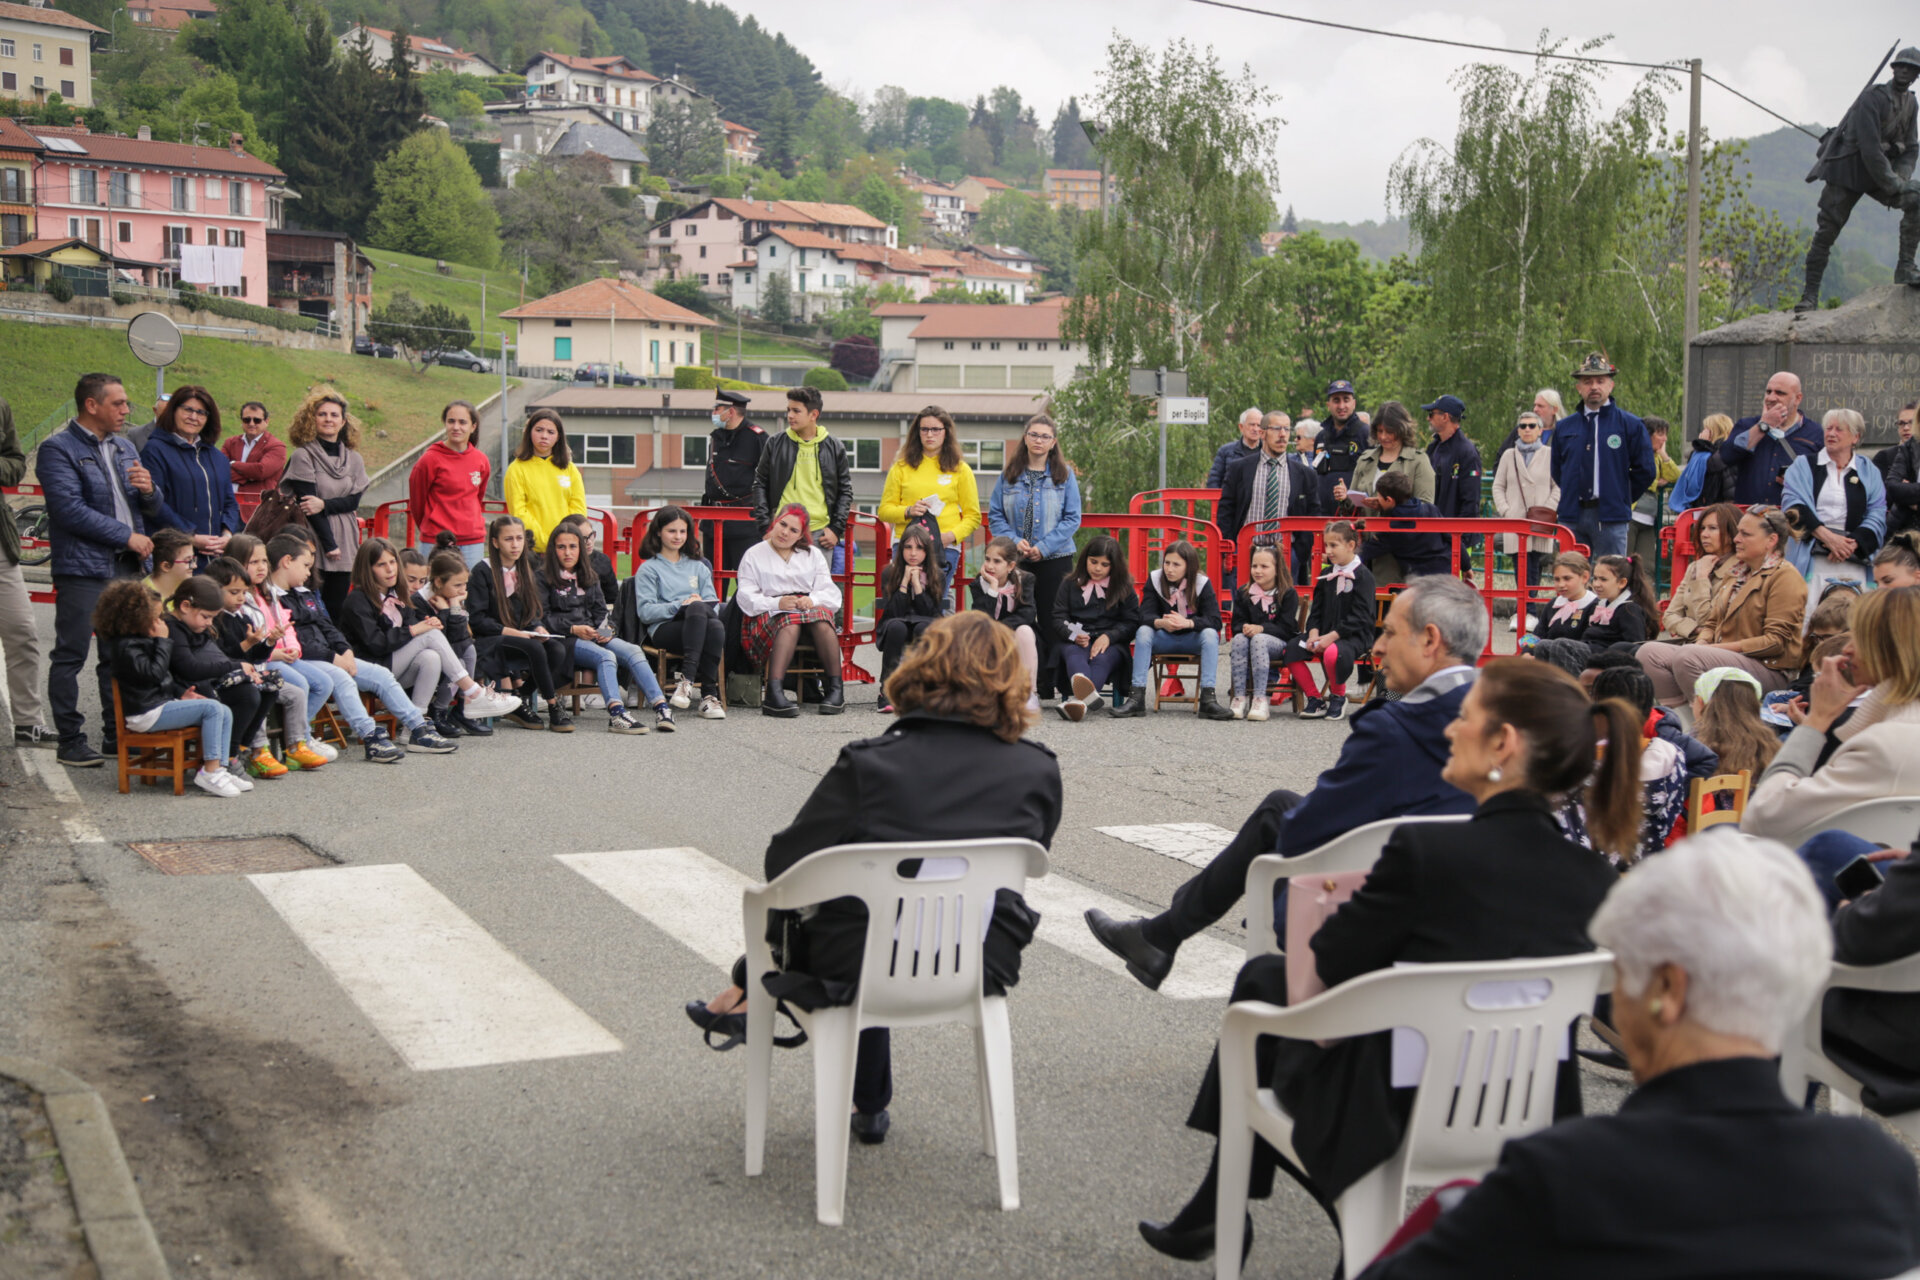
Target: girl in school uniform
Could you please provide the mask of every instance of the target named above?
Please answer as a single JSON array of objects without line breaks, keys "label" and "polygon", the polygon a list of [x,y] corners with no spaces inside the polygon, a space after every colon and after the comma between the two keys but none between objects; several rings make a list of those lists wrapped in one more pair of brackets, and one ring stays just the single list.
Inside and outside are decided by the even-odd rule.
[{"label": "girl in school uniform", "polygon": [[1273,668],[1281,663],[1288,644],[1298,634],[1299,597],[1273,543],[1259,543],[1250,548],[1247,570],[1249,581],[1235,592],[1233,615],[1238,632],[1230,642],[1231,696],[1229,712],[1232,718],[1263,722],[1269,718],[1269,689]]},{"label": "girl in school uniform", "polygon": [[1652,639],[1659,627],[1654,589],[1639,556],[1603,556],[1595,563],[1590,588],[1598,599],[1589,615],[1587,627],[1581,638],[1596,652],[1616,644],[1640,644]]},{"label": "girl in school uniform", "polygon": [[971,610],[985,613],[1013,632],[1016,646],[1033,682],[1027,709],[1031,714],[1039,711],[1038,579],[1036,574],[1017,567],[1023,558],[1016,541],[1011,536],[998,536],[987,542],[980,574],[968,585]]},{"label": "girl in school uniform", "polygon": [[1371,651],[1374,641],[1376,610],[1376,582],[1370,570],[1359,559],[1359,540],[1352,524],[1339,520],[1329,525],[1324,534],[1329,570],[1320,576],[1310,605],[1306,635],[1289,642],[1285,660],[1298,688],[1311,695],[1313,684],[1308,662],[1319,661],[1326,679],[1326,690],[1320,697],[1310,696],[1297,714],[1298,718],[1344,719],[1346,710],[1346,682],[1359,655]]},{"label": "girl in school uniform", "polygon": [[1152,572],[1142,591],[1139,625],[1133,638],[1133,687],[1125,704],[1112,713],[1118,718],[1144,716],[1147,687],[1151,679],[1151,661],[1155,652],[1199,655],[1198,717],[1207,720],[1229,720],[1232,713],[1217,703],[1215,693],[1222,619],[1214,586],[1201,570],[1201,554],[1191,542],[1180,540],[1162,550],[1160,567]]},{"label": "girl in school uniform", "polygon": [[1096,535],[1082,549],[1072,572],[1062,583],[1055,603],[1054,623],[1063,661],[1074,691],[1058,705],[1062,716],[1073,723],[1082,721],[1102,686],[1119,672],[1139,623],[1139,605],[1119,542],[1109,535]]},{"label": "girl in school uniform", "polygon": [[1591,589],[1592,564],[1584,554],[1569,551],[1556,556],[1552,572],[1557,596],[1544,607],[1545,612],[1536,634],[1539,639],[1583,639],[1592,614],[1600,599]]},{"label": "girl in school uniform", "polygon": [[[478,651],[466,605],[471,572],[462,551],[443,534],[433,555],[427,561],[424,590],[416,588],[413,594],[414,605],[422,617],[437,619],[450,648],[469,673],[478,672]],[[468,715],[464,700],[452,700],[449,685],[443,680],[437,699],[435,722],[443,736],[490,737],[494,731],[488,718]],[[496,692],[499,701],[520,699]],[[414,586],[413,574],[409,570],[409,586]]]},{"label": "girl in school uniform", "polygon": [[556,527],[547,542],[544,581],[547,626],[556,634],[570,638],[575,665],[594,670],[608,712],[610,733],[636,735],[648,730],[629,714],[622,700],[620,672],[623,668],[646,704],[654,712],[656,730],[669,733],[676,729],[672,710],[641,647],[618,638],[594,569],[584,561],[581,536],[571,527]]},{"label": "girl in school uniform", "polygon": [[909,525],[895,546],[893,559],[882,575],[876,643],[882,654],[878,711],[891,714],[892,706],[885,692],[886,683],[907,649],[936,620],[946,613],[944,586],[944,560],[942,551],[923,525]]},{"label": "girl in school uniform", "polygon": [[[264,636],[264,625],[257,611],[251,620],[246,611],[250,591],[245,569],[231,557],[224,555],[210,559],[203,573],[221,588],[222,611],[214,617],[214,636],[223,654],[231,660],[249,665],[250,670],[259,673],[263,692],[271,691],[281,710],[286,742],[296,743],[312,735],[308,718],[309,685],[285,664],[268,665],[274,644]],[[291,771],[271,754],[264,715],[248,743],[235,743],[235,753],[252,779],[277,779]]]},{"label": "girl in school uniform", "polygon": [[118,687],[126,730],[144,732],[199,726],[203,764],[193,784],[210,795],[230,799],[253,787],[251,783],[227,770],[227,760],[232,737],[233,713],[222,700],[204,697],[188,699],[171,669],[173,638],[158,601],[142,582],[127,578],[109,583],[96,603],[92,623],[106,663]]},{"label": "girl in school uniform", "polygon": [[555,733],[573,733],[573,719],[559,699],[558,689],[573,679],[573,647],[569,641],[553,634],[544,622],[545,604],[536,564],[528,552],[527,530],[519,517],[510,514],[497,516],[488,527],[488,557],[471,570],[467,605],[470,623],[484,669],[500,673],[508,656],[526,663],[534,690],[548,702],[548,723],[542,726],[531,695],[522,705],[501,717],[506,723],[532,730],[546,728]]}]

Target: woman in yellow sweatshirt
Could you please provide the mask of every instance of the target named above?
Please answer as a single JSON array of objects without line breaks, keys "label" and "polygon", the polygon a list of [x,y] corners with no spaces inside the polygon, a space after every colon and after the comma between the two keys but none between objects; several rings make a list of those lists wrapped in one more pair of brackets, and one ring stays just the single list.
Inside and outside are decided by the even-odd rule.
[{"label": "woman in yellow sweatshirt", "polygon": [[937,508],[936,517],[944,546],[949,580],[957,569],[964,540],[982,524],[982,514],[973,471],[963,460],[953,418],[939,406],[928,406],[917,418],[914,432],[904,444],[887,477],[877,515],[894,526],[895,539],[903,535],[906,521]]},{"label": "woman in yellow sweatshirt", "polygon": [[561,418],[554,411],[542,409],[529,416],[514,461],[508,465],[504,480],[504,497],[509,512],[524,524],[534,550],[544,550],[546,539],[554,527],[569,515],[587,515],[587,506],[582,475],[572,461]]}]

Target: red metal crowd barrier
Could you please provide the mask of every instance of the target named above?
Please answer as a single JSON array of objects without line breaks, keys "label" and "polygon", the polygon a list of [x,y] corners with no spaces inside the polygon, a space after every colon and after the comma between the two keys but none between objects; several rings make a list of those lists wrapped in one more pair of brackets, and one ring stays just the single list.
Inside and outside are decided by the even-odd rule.
[{"label": "red metal crowd barrier", "polygon": [[[416,520],[408,500],[401,499],[379,504],[371,521],[362,521],[369,535],[385,537],[404,546],[412,546],[418,541]],[[610,511],[589,505],[587,515],[597,518],[601,528],[598,549],[611,558],[615,558],[628,549],[622,541],[618,524]],[[507,513],[508,508],[503,500],[484,499],[481,510],[490,520],[494,516]],[[396,514],[404,517],[403,535],[397,538],[392,533],[392,519]]]},{"label": "red metal crowd barrier", "polygon": [[[1165,488],[1135,494],[1129,504],[1129,514],[1154,515],[1206,522],[1217,531],[1220,490],[1209,488]],[[1213,578],[1220,579],[1235,566],[1233,542],[1222,539],[1224,558],[1216,557],[1210,552],[1208,568]],[[1150,541],[1146,549],[1149,554],[1156,554],[1176,538],[1165,543]],[[1222,600],[1223,611],[1229,602]]]},{"label": "red metal crowd barrier", "polygon": [[[1673,524],[1662,530],[1662,543],[1670,558],[1668,585],[1669,597],[1660,601],[1663,610],[1690,566],[1701,555],[1696,529],[1701,517],[1711,507],[1694,507],[1680,513]],[[1748,508],[1741,504],[1733,504],[1743,512]]]},{"label": "red metal crowd barrier", "polygon": [[[0,493],[9,496],[43,496],[44,492],[39,485],[23,484],[0,489]],[[22,533],[20,548],[23,552],[50,549],[50,545],[45,539]],[[54,603],[57,594],[50,584],[43,589],[29,589],[29,599],[36,603]]]},{"label": "red metal crowd barrier", "polygon": [[[1462,566],[1469,563],[1462,540],[1475,535],[1486,537],[1503,534],[1556,539],[1559,551],[1587,551],[1566,526],[1539,524],[1525,520],[1498,518],[1397,518],[1389,514],[1353,518],[1349,521],[1364,538],[1368,526],[1397,533],[1440,533],[1448,536],[1451,572],[1474,585],[1486,601],[1491,618],[1495,599],[1512,599],[1517,608],[1524,608],[1532,595],[1544,599],[1551,591],[1551,585],[1528,587],[1518,579],[1513,587],[1495,586],[1492,573],[1483,571],[1478,582],[1462,572]],[[1324,554],[1324,529],[1332,520],[1323,516],[1291,517],[1251,522],[1238,532],[1237,553],[1243,560],[1256,540],[1278,537],[1284,544],[1295,534],[1313,534],[1310,563],[1318,567]],[[1296,584],[1303,603],[1310,602],[1315,582]],[[1376,583],[1382,597],[1405,583]],[[1484,662],[1493,657],[1492,630],[1480,660]]]}]

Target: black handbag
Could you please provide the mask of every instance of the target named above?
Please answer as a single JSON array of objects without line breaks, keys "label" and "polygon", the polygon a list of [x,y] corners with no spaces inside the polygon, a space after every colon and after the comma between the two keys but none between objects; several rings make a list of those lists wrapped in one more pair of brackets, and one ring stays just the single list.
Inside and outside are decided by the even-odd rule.
[{"label": "black handbag", "polygon": [[290,525],[297,525],[310,530],[312,526],[297,497],[288,489],[281,487],[263,494],[260,503],[246,525],[244,532],[265,542]]}]

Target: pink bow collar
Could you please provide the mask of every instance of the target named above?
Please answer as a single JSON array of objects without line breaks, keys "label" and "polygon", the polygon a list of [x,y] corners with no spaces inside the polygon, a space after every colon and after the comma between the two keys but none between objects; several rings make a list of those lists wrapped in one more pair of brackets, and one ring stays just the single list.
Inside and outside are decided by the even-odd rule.
[{"label": "pink bow collar", "polygon": [[1566,622],[1597,599],[1593,593],[1589,592],[1575,600],[1568,600],[1563,597],[1556,600],[1550,624],[1558,624]]},{"label": "pink bow collar", "polygon": [[1096,597],[1105,600],[1107,591],[1107,581],[1099,580],[1090,580],[1083,586],[1082,593],[1083,603],[1089,603]]},{"label": "pink bow collar", "polygon": [[1334,581],[1336,594],[1346,594],[1352,591],[1354,583],[1354,576],[1361,563],[1357,558],[1344,565],[1332,565],[1327,573],[1320,576],[1319,581]]},{"label": "pink bow collar", "polygon": [[983,578],[978,579],[984,593],[994,601],[994,618],[999,618],[1006,606],[1014,601],[1017,595],[1017,585],[1010,575],[1007,580],[996,588],[989,579]]},{"label": "pink bow collar", "polygon": [[1265,611],[1271,613],[1274,605],[1275,593],[1271,591],[1263,589],[1256,584],[1250,584],[1248,589],[1250,600]]},{"label": "pink bow collar", "polygon": [[1596,606],[1590,619],[1590,623],[1609,624],[1617,608],[1631,600],[1631,592],[1624,591],[1611,601],[1602,601]]}]

